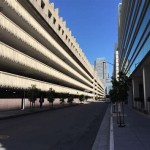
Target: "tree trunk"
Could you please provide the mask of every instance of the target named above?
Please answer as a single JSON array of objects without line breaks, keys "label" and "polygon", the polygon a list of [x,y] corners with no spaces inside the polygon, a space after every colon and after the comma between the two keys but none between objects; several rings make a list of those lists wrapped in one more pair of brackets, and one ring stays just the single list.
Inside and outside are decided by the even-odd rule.
[{"label": "tree trunk", "polygon": [[32,109],[33,107],[33,101],[32,103]]},{"label": "tree trunk", "polygon": [[116,102],[117,104],[117,124],[119,124],[119,118],[118,105],[118,101]]},{"label": "tree trunk", "polygon": [[53,101],[52,103],[52,110],[53,108]]},{"label": "tree trunk", "polygon": [[30,102],[30,110],[31,108],[31,100]]},{"label": "tree trunk", "polygon": [[124,117],[124,102],[122,100],[122,123],[125,124]]}]

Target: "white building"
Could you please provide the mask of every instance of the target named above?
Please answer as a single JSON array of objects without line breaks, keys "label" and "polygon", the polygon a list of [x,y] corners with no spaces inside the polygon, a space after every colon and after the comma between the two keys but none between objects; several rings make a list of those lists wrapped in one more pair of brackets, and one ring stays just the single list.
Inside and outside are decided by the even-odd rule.
[{"label": "white building", "polygon": [[103,97],[104,92],[104,88],[102,83],[95,74],[94,70],[89,62],[86,57],[76,40],[71,33],[71,30],[66,27],[66,23],[61,16],[59,18],[59,10],[54,8],[54,4],[49,2],[49,0],[1,0],[0,3],[0,71],[0,83],[1,89],[23,90],[34,85],[43,91],[48,91],[51,87],[58,93],[62,92],[67,93],[78,95],[83,94],[92,97],[98,96]]}]

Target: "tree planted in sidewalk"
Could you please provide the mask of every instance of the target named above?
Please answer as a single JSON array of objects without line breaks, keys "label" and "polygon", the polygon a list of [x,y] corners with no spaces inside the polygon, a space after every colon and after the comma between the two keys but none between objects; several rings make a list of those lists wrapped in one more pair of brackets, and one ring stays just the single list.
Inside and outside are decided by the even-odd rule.
[{"label": "tree planted in sidewalk", "polygon": [[65,101],[65,98],[67,98],[66,95],[66,93],[59,93],[60,100],[60,104],[64,105]]},{"label": "tree planted in sidewalk", "polygon": [[52,108],[53,108],[53,104],[55,99],[55,89],[54,91],[51,87],[47,92],[47,100],[49,101],[49,105],[51,103],[52,104]]},{"label": "tree planted in sidewalk", "polygon": [[74,100],[74,95],[68,94],[68,98],[67,103],[69,103],[71,106]]},{"label": "tree planted in sidewalk", "polygon": [[[126,75],[124,72],[119,72],[118,75],[119,75],[117,79],[113,78],[112,79],[112,90],[110,92],[111,101],[114,103],[115,101],[117,105],[117,123],[118,121],[121,127],[123,123],[124,125],[124,102],[127,101],[128,96],[128,92],[131,81],[129,77],[127,76]],[[122,114],[122,119],[121,116],[121,112]]]},{"label": "tree planted in sidewalk", "polygon": [[43,107],[44,99],[44,94],[42,93],[41,92],[39,101],[40,105],[40,109],[41,108]]},{"label": "tree planted in sidewalk", "polygon": [[79,96],[80,103],[84,102],[85,98],[86,97],[82,94],[80,95]]},{"label": "tree planted in sidewalk", "polygon": [[35,102],[37,99],[39,95],[40,91],[40,90],[36,88],[36,85],[30,85],[32,86],[28,88],[27,92],[27,96],[30,102],[30,108],[36,107],[35,106]]}]

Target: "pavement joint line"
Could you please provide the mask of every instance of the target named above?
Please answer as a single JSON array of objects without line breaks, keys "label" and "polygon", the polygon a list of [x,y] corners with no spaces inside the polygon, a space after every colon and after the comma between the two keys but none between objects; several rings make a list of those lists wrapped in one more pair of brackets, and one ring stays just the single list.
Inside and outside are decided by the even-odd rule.
[{"label": "pavement joint line", "polygon": [[110,142],[109,146],[110,144],[109,150],[114,150],[114,139],[113,126],[113,117],[112,110],[112,106],[111,104],[110,115],[111,115],[110,118]]}]

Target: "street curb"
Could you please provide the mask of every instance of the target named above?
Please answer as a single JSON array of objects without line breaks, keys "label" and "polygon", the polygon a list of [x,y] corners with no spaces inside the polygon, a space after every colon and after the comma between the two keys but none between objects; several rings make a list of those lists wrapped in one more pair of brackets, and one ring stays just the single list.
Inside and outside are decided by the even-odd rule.
[{"label": "street curb", "polygon": [[111,104],[110,115],[111,113],[110,120],[110,142],[109,146],[110,144],[109,150],[114,150],[114,137],[113,124],[113,117],[112,110],[112,106]]},{"label": "street curb", "polygon": [[110,136],[110,104],[107,109],[103,119],[100,127],[97,134],[96,138],[92,147],[92,150],[109,150],[109,146],[110,142],[109,140]]},{"label": "street curb", "polygon": [[0,116],[0,120],[5,120],[13,118],[16,118],[24,116],[33,115],[39,113],[41,113],[49,111],[54,111],[55,110],[68,108],[77,106],[80,104],[74,104],[74,105],[57,107],[52,109],[48,108],[46,108],[42,110],[43,109],[39,110],[33,110],[35,109],[31,110],[27,111],[29,112],[24,112],[24,110],[19,110],[17,111],[21,111],[23,112],[16,114],[12,114],[11,116],[11,114],[7,116],[1,117]]}]

